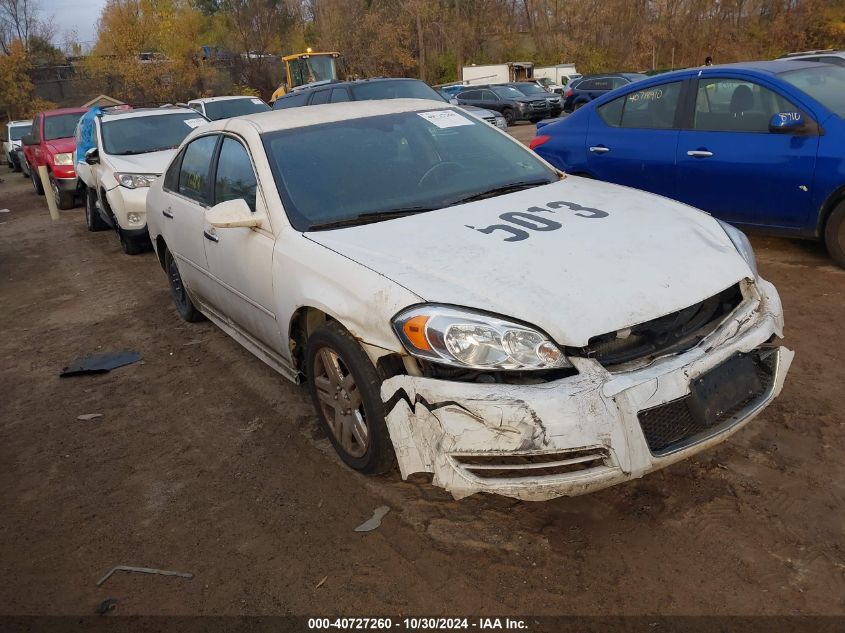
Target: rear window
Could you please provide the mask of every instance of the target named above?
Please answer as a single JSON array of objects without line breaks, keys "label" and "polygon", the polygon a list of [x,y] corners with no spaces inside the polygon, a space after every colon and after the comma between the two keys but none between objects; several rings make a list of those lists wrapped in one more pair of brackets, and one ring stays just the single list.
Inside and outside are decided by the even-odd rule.
[{"label": "rear window", "polygon": [[44,140],[53,140],[61,138],[68,138],[74,136],[77,123],[84,113],[82,112],[50,116],[45,118],[44,125]]},{"label": "rear window", "polygon": [[352,86],[352,90],[355,100],[367,100],[409,98],[433,100],[442,102],[443,98],[433,89],[423,82],[412,80],[399,80],[395,81],[383,81],[367,82]]},{"label": "rear window", "polygon": [[10,140],[16,141],[19,140],[31,130],[31,124],[26,124],[24,125],[17,125],[10,127],[9,134]]},{"label": "rear window", "polygon": [[845,68],[829,64],[821,63],[814,67],[785,72],[779,75],[783,80],[804,92],[836,114],[840,117],[845,118]]},{"label": "rear window", "polygon": [[256,98],[244,98],[242,99],[230,99],[205,103],[206,116],[212,120],[217,120],[261,112],[267,111],[271,108],[260,99]]}]

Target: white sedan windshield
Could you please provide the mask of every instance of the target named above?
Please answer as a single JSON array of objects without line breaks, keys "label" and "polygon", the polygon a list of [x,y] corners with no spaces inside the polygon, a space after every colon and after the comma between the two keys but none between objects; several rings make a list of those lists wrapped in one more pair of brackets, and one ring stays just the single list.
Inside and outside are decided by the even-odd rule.
[{"label": "white sedan windshield", "polygon": [[265,134],[263,140],[279,191],[292,224],[300,231],[322,228],[333,223],[371,216],[419,212],[446,207],[477,196],[493,195],[499,190],[548,184],[558,179],[557,174],[529,152],[488,125],[454,109],[441,109],[428,112],[413,112],[348,120]]}]

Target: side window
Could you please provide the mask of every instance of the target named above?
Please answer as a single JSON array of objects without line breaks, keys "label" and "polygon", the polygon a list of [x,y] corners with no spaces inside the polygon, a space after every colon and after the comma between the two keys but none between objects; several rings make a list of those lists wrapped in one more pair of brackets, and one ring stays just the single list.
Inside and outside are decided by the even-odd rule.
[{"label": "side window", "polygon": [[201,137],[191,142],[184,151],[179,173],[178,186],[178,193],[187,197],[203,205],[209,205],[208,181],[211,159],[218,137],[217,135]]},{"label": "side window", "polygon": [[485,101],[495,102],[499,100],[498,96],[491,90],[481,90],[481,99]]},{"label": "side window", "polygon": [[769,121],[773,115],[779,112],[800,110],[787,100],[774,92],[756,83],[732,78],[714,78],[699,81],[697,89],[694,128],[698,130],[711,131],[768,132]]},{"label": "side window", "polygon": [[462,91],[456,96],[461,99],[473,100],[480,99],[480,92],[482,91],[476,90],[465,90],[467,91]]},{"label": "side window", "polygon": [[309,93],[295,94],[289,96],[282,97],[276,100],[273,106],[274,110],[305,106]]},{"label": "side window", "polygon": [[257,183],[248,152],[241,143],[229,137],[224,137],[220,150],[216,173],[214,189],[215,193],[214,203],[218,204],[225,201],[236,199],[244,199],[252,211],[256,211],[256,191]]},{"label": "side window", "polygon": [[165,173],[163,183],[163,189],[169,191],[174,192],[178,192],[180,167],[184,153],[184,150],[175,156]]},{"label": "side window", "polygon": [[328,103],[330,92],[329,90],[320,90],[315,93],[310,101],[310,105],[315,105]]},{"label": "side window", "polygon": [[331,103],[345,102],[350,100],[348,92],[345,88],[336,88],[331,91]]},{"label": "side window", "polygon": [[648,129],[668,129],[673,128],[681,90],[682,82],[674,82],[667,84],[648,87],[617,98],[599,107],[598,111],[599,115],[606,124],[614,127]]}]

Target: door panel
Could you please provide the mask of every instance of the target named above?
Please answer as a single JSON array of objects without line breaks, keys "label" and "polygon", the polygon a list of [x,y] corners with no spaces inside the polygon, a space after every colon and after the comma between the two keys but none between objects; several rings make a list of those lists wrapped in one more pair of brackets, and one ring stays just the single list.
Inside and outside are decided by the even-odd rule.
[{"label": "door panel", "polygon": [[[680,132],[677,150],[678,177],[680,184],[677,199],[709,212],[721,219],[742,224],[782,227],[804,226],[811,211],[812,187],[819,136],[768,132],[768,121],[774,113],[801,111],[776,92],[762,85],[742,79],[724,78],[698,80],[692,129]],[[805,119],[812,124],[809,114],[804,113]]]},{"label": "door panel", "polygon": [[235,326],[278,353],[285,351],[275,316],[272,277],[273,248],[275,240],[269,229],[268,216],[261,197],[257,195],[257,182],[248,151],[240,142],[231,137],[224,137],[220,147],[213,188],[215,204],[234,199],[244,199],[254,213],[263,218],[262,229],[240,228],[213,229],[209,224],[205,229],[213,238],[206,240],[205,246],[209,272],[214,283],[209,300],[216,310],[231,320]]},{"label": "door panel", "polygon": [[682,89],[682,82],[673,82],[668,84],[653,86],[626,94],[595,109],[592,113],[587,138],[587,166],[591,174],[602,180],[633,187],[673,198],[676,190],[675,159],[679,133],[675,126]]}]

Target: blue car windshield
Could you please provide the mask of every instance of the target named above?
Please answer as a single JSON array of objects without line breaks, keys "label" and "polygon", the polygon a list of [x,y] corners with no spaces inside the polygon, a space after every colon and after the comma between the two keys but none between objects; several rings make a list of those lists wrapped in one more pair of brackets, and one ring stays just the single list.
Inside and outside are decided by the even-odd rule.
[{"label": "blue car windshield", "polygon": [[487,194],[492,197],[499,188],[526,188],[556,182],[559,176],[529,151],[490,126],[453,108],[421,112],[408,112],[327,123],[262,134],[262,138],[276,183],[290,221],[297,230],[304,231],[333,223],[355,221],[362,216],[422,212],[447,207],[470,197]]},{"label": "blue car windshield", "polygon": [[815,67],[783,72],[779,76],[785,81],[806,93],[820,103],[840,117],[845,119],[845,68],[830,64],[818,62]]}]

